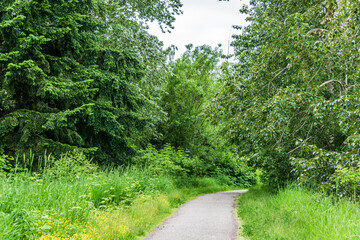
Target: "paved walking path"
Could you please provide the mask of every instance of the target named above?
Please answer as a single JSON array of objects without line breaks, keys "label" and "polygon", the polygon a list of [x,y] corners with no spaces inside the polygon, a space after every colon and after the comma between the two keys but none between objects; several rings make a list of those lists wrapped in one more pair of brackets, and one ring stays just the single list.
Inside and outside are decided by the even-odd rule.
[{"label": "paved walking path", "polygon": [[239,190],[237,191],[232,191],[208,194],[198,197],[184,204],[174,215],[174,216],[166,220],[162,225],[158,227],[147,237],[143,240],[236,240],[239,226],[234,210],[236,197],[248,190]]}]

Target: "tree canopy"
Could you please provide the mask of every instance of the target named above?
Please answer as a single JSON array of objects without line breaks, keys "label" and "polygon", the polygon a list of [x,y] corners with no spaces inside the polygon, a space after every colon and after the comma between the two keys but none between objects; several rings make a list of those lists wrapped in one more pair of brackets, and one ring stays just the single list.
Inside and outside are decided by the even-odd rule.
[{"label": "tree canopy", "polygon": [[[336,183],[343,180],[337,178],[341,171],[358,168],[358,122],[357,111],[359,91],[358,81],[359,75],[359,54],[358,47],[359,25],[359,1],[312,1],[252,0],[249,6],[243,8],[241,12],[248,13],[250,25],[243,29],[243,33],[235,37],[233,44],[235,48],[238,63],[230,74],[226,76],[226,84],[215,102],[219,113],[229,122],[224,129],[227,135],[238,147],[238,151],[249,159],[252,164],[265,170],[269,183],[274,186],[284,185],[287,181],[297,178],[306,184],[334,192]],[[343,181],[343,189],[348,187]]]},{"label": "tree canopy", "polygon": [[36,0],[26,1],[7,0],[0,3],[0,121],[0,149],[6,153],[23,153],[31,149],[39,154],[46,149],[55,153],[69,150],[73,148],[80,148],[89,153],[96,155],[99,161],[124,161],[134,153],[129,138],[132,132],[145,126],[147,120],[139,113],[146,100],[139,89],[139,84],[161,61],[151,66],[151,57],[166,60],[162,57],[161,45],[157,40],[145,32],[145,21],[157,21],[164,29],[171,28],[176,15],[180,13],[181,4],[179,0],[168,1],[156,0],[145,3],[141,1],[110,1],[96,0],[62,1],[53,2]]}]

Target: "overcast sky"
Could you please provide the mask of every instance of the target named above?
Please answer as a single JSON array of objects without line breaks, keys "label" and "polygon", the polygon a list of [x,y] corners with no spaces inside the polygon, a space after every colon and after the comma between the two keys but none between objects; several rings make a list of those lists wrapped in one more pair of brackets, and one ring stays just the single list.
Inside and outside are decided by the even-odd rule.
[{"label": "overcast sky", "polygon": [[233,25],[246,25],[245,20],[246,16],[239,13],[240,8],[245,4],[248,4],[249,0],[231,0],[227,1],[209,0],[182,0],[183,6],[183,14],[178,16],[176,21],[174,24],[175,29],[170,33],[162,33],[159,27],[154,24],[150,26],[149,32],[157,36],[160,40],[164,42],[165,47],[172,45],[177,46],[179,50],[177,54],[177,58],[185,49],[185,45],[192,43],[196,46],[206,44],[214,47],[220,43],[223,47],[224,53],[228,53],[228,43],[231,42],[231,36],[235,33],[239,33],[239,31],[232,28]]}]

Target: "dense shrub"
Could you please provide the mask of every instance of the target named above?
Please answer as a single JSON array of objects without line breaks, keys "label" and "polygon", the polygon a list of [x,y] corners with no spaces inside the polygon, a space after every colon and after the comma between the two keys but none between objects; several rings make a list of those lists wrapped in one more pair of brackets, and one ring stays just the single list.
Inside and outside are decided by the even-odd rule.
[{"label": "dense shrub", "polygon": [[78,177],[82,174],[90,174],[95,172],[98,166],[92,163],[90,159],[82,152],[78,150],[74,150],[74,151],[63,154],[57,159],[50,156],[48,159],[49,162],[47,163],[50,167],[44,169],[44,175],[51,178],[70,177]]},{"label": "dense shrub", "polygon": [[200,176],[204,175],[204,165],[199,159],[195,157],[191,157],[188,153],[182,150],[177,150],[173,147],[169,145],[165,145],[162,149],[158,150],[153,146],[149,145],[146,149],[140,150],[140,154],[134,158],[134,162],[137,166],[144,167],[148,169],[155,174],[159,175],[163,174],[167,174],[175,176]]},{"label": "dense shrub", "polygon": [[145,168],[151,171],[153,174],[160,175],[166,174],[174,176],[193,177],[206,176],[219,178],[225,183],[230,185],[234,184],[244,186],[249,186],[255,183],[255,177],[253,169],[247,166],[245,160],[234,154],[220,152],[216,153],[212,152],[206,159],[190,156],[190,154],[182,150],[177,150],[173,147],[169,145],[166,145],[159,150],[150,145],[145,149],[140,151],[139,155],[133,159],[136,166]]},{"label": "dense shrub", "polygon": [[302,148],[303,155],[311,157],[305,158],[293,158],[292,161],[294,171],[298,176],[299,183],[303,185],[335,195],[339,197],[347,197],[358,198],[360,191],[360,171],[357,150],[353,151],[330,151],[319,148],[313,145],[304,144]]}]

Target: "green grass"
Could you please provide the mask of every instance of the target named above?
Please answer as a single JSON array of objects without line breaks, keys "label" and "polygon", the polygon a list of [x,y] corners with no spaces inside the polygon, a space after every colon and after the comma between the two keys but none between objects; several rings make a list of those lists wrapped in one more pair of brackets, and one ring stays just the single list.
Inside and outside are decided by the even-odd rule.
[{"label": "green grass", "polygon": [[179,205],[200,194],[221,191],[230,189],[220,179],[208,178],[176,178],[168,176],[155,176],[143,169],[118,169],[110,171],[97,171],[91,174],[83,174],[56,178],[27,173],[19,173],[11,175],[0,175],[0,239],[9,240],[16,239],[135,239],[144,236],[165,218],[172,214]]},{"label": "green grass", "polygon": [[263,188],[258,187],[252,189],[247,193],[241,196],[238,201],[239,205],[238,214],[241,219],[242,225],[242,235],[249,239],[266,239],[270,240],[291,239],[297,240],[322,239],[326,240],[333,239],[360,239],[360,204],[345,200],[335,200],[332,198],[297,187],[290,187],[275,194]]}]

